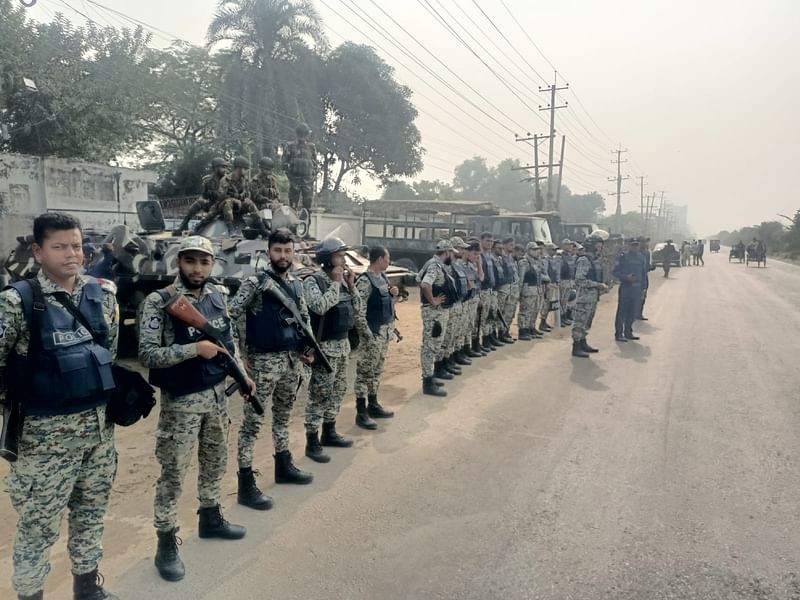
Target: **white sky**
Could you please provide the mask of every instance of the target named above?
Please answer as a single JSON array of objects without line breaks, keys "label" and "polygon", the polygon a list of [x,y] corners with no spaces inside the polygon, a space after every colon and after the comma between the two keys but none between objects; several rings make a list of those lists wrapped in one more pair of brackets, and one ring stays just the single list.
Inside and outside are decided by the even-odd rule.
[{"label": "white sky", "polygon": [[[776,213],[792,215],[800,205],[800,197],[795,188],[800,123],[795,112],[800,103],[800,79],[796,76],[800,59],[800,37],[794,31],[800,15],[800,1],[794,0],[674,0],[668,3],[649,0],[565,0],[542,2],[503,0],[573,90],[560,93],[559,105],[568,100],[570,108],[557,112],[556,129],[568,137],[564,181],[574,192],[600,191],[613,211],[611,148],[618,143],[629,150],[622,172],[632,177],[623,184],[623,210],[639,209],[638,175],[647,175],[645,194],[666,189],[668,202],[689,205],[689,221],[701,235],[777,218]],[[513,21],[500,0],[428,0],[442,15],[444,6],[455,18],[448,20],[477,53],[522,93],[520,101],[423,8],[424,0],[316,0],[332,45],[347,39],[376,46],[382,57],[397,68],[397,79],[413,89],[426,155],[422,178],[451,180],[453,166],[476,154],[487,157],[492,164],[508,156],[531,162],[531,147],[513,142],[513,133],[546,133],[545,113],[532,110],[550,100],[536,91],[544,82],[530,67],[549,79],[553,70]],[[105,5],[200,45],[217,0],[97,0]],[[346,7],[353,6],[371,22],[382,25],[425,64],[509,129],[504,128],[449,91]],[[65,3],[104,24],[125,22],[85,0],[40,0],[29,14],[45,21],[55,10],[80,20]],[[376,3],[486,99],[479,98],[381,13]],[[476,2],[511,42],[510,47],[479,11]],[[487,49],[486,53],[460,29],[461,25]],[[496,56],[518,81],[496,64]],[[372,187],[356,191],[371,196]],[[508,55],[505,59],[492,41]]]}]

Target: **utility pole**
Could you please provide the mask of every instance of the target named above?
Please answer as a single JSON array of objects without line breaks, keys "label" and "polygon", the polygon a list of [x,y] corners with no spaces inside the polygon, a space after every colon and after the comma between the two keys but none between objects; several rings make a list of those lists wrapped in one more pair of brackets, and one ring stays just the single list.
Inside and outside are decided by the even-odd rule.
[{"label": "utility pole", "polygon": [[661,195],[659,208],[658,212],[657,233],[659,238],[663,237],[665,233],[665,212],[664,197],[665,191],[660,191]]},{"label": "utility pole", "polygon": [[560,160],[558,164],[559,168],[558,177],[558,185],[556,191],[555,208],[556,212],[560,212],[560,193],[562,184],[563,170],[564,161],[565,141],[566,136],[562,135],[561,151],[560,156]]},{"label": "utility pole", "polygon": [[642,225],[643,231],[646,227],[645,213],[644,190],[644,180],[647,176],[642,175],[637,177],[640,181],[640,212],[642,220]]},{"label": "utility pole", "polygon": [[534,209],[538,211],[544,210],[539,182],[546,177],[539,175],[539,169],[545,166],[539,164],[539,143],[549,137],[544,134],[532,134],[529,131],[524,138],[515,133],[515,141],[524,143],[533,142],[534,160],[534,166],[530,165],[511,170],[525,170],[534,169],[534,176],[522,180],[523,182],[534,181]]},{"label": "utility pole", "polygon": [[545,210],[552,210],[553,206],[553,176],[555,136],[556,132],[555,125],[555,110],[568,107],[568,102],[560,106],[556,106],[556,92],[570,88],[568,84],[562,87],[558,87],[557,82],[557,72],[554,72],[554,81],[553,85],[543,88],[539,88],[540,92],[550,92],[550,103],[545,107],[540,106],[539,111],[550,111],[550,125],[548,165],[547,190],[547,200]]},{"label": "utility pole", "polygon": [[628,192],[621,189],[623,180],[630,179],[627,174],[624,178],[621,174],[621,164],[629,161],[621,159],[621,154],[628,151],[627,149],[622,149],[620,144],[620,148],[611,152],[617,154],[617,161],[610,161],[617,166],[617,178],[608,178],[611,182],[616,181],[617,192],[610,194],[616,196],[616,202],[615,220],[618,233],[622,234],[622,220],[621,195]]}]

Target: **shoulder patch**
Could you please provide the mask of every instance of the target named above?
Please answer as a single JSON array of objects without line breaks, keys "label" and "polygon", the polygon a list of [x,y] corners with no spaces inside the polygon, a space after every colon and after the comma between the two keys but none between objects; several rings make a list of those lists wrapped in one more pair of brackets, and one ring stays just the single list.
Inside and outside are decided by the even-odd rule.
[{"label": "shoulder patch", "polygon": [[116,295],[117,291],[117,287],[114,281],[107,279],[98,278],[97,280],[101,287],[103,291],[111,294]]}]

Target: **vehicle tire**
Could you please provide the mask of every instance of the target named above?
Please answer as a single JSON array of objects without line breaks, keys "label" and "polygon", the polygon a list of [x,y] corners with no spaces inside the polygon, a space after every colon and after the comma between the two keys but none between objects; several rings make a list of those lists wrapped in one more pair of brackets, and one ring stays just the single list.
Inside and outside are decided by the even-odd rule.
[{"label": "vehicle tire", "polygon": [[402,258],[392,262],[393,264],[398,267],[404,268],[414,273],[418,272],[418,267],[412,259],[406,258]]}]

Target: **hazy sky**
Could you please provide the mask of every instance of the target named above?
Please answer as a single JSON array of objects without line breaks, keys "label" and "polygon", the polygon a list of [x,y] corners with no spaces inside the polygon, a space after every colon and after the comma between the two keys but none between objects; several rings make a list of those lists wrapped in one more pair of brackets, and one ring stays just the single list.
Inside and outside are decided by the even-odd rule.
[{"label": "hazy sky", "polygon": [[[777,218],[776,213],[792,215],[800,205],[800,196],[794,187],[798,158],[800,82],[797,77],[800,39],[795,30],[800,14],[799,0],[674,0],[668,3],[649,0],[565,0],[541,2],[526,0],[427,0],[494,70],[519,90],[519,99],[425,9],[426,0],[315,0],[333,45],[347,39],[375,46],[384,59],[397,68],[397,79],[412,88],[427,157],[421,178],[451,180],[453,166],[476,154],[494,163],[508,156],[531,162],[531,147],[513,142],[513,133],[546,133],[547,126],[537,108],[550,100],[536,91],[554,71],[507,12],[506,6],[572,89],[560,93],[559,105],[568,100],[570,107],[557,112],[556,129],[567,136],[564,182],[575,192],[596,190],[606,196],[609,209],[614,210],[613,185],[606,180],[615,173],[610,150],[618,143],[629,150],[622,172],[632,177],[623,184],[623,210],[639,209],[638,175],[647,175],[645,194],[666,189],[667,201],[689,205],[689,221],[701,235]],[[106,5],[194,43],[201,44],[216,0],[97,0]],[[501,124],[460,99],[347,8],[352,6],[370,22],[384,27],[415,56]],[[29,13],[45,20],[56,10],[78,18],[61,0],[41,0]],[[68,4],[100,22],[116,23],[113,16],[85,0],[68,0]],[[470,90],[379,10],[379,6],[482,96]],[[478,4],[506,37],[507,42],[479,10]],[[166,44],[160,33],[155,42]]]}]

